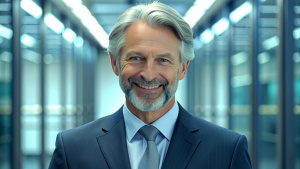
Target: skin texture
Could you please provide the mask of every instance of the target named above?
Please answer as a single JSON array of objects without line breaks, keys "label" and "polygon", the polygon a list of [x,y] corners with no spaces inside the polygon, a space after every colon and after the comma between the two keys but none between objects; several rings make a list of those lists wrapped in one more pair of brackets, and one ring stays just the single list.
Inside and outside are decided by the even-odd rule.
[{"label": "skin texture", "polygon": [[[140,21],[139,21],[128,27],[125,33],[125,45],[120,52],[120,63],[115,58],[112,54],[110,54],[111,62],[114,73],[118,76],[120,76],[124,84],[128,86],[132,85],[134,91],[139,98],[146,102],[152,102],[162,95],[165,85],[161,84],[146,84],[131,82],[133,83],[128,82],[130,78],[139,79],[150,82],[151,81],[157,81],[166,83],[173,86],[177,82],[185,77],[189,61],[185,62],[181,67],[180,60],[179,45],[180,41],[173,31],[169,28],[165,27],[152,27],[145,23]],[[148,112],[144,112],[136,108],[126,96],[126,104],[129,110],[136,116],[147,124],[151,124],[166,113],[173,105],[175,101],[175,95],[165,106],[160,109]],[[120,64],[120,71],[117,64]]]}]

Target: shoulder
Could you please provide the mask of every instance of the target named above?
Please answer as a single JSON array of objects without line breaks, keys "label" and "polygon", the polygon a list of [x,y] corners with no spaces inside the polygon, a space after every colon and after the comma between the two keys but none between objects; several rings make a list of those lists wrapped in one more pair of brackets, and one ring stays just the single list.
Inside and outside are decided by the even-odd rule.
[{"label": "shoulder", "polygon": [[113,114],[100,118],[85,124],[81,126],[76,127],[72,129],[67,130],[60,133],[62,137],[67,138],[90,138],[88,137],[94,138],[104,133],[103,129],[109,129],[113,127],[122,117],[123,119],[122,106],[118,111]]},{"label": "shoulder", "polygon": [[[183,128],[183,126],[188,130],[193,136],[193,140],[198,140],[198,147],[194,153],[194,157],[189,164],[192,166],[198,166],[197,168],[231,168],[238,169],[242,168],[245,169],[251,168],[251,164],[250,159],[248,153],[248,146],[246,137],[240,134],[207,121],[200,118],[194,116],[190,114],[179,105],[179,114],[177,123]],[[199,160],[208,162],[209,163],[204,163],[199,167]]]},{"label": "shoulder", "polygon": [[209,139],[214,139],[218,138],[219,141],[220,139],[224,141],[227,139],[229,141],[237,141],[242,135],[238,133],[223,127],[219,126],[215,124],[205,120],[198,117],[196,117],[187,112],[183,107],[179,105],[179,109],[180,113],[179,114],[178,121],[179,121],[190,130],[195,131],[197,130],[202,140],[204,139],[202,138]]}]

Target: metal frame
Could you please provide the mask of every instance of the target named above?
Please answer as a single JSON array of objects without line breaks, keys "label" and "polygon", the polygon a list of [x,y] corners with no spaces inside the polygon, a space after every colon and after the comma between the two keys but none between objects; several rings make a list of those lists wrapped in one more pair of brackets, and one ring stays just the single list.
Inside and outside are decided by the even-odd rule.
[{"label": "metal frame", "polygon": [[[67,56],[66,47],[68,42],[61,36],[60,39],[60,44],[61,42],[60,49],[59,59],[60,79],[59,78],[60,82],[59,84],[61,92],[60,93],[59,97],[60,99],[60,103],[63,108],[61,111],[61,119],[62,123],[61,126],[62,130],[66,130],[67,127],[66,122],[67,122],[66,107],[67,92],[66,91],[67,87],[66,83],[68,83],[67,80]],[[63,20],[63,22],[65,26],[68,25],[67,20]]]},{"label": "metal frame", "polygon": [[[195,63],[196,56],[192,62],[191,60],[188,68],[186,77],[187,79],[187,87],[188,85],[187,91],[188,95],[187,93],[187,107],[188,111],[192,114],[194,114],[194,80],[195,82],[194,77],[194,70],[193,72]],[[193,52],[196,53],[196,51]]]},{"label": "metal frame", "polygon": [[[76,73],[76,78],[75,76],[76,82],[76,92],[77,90],[76,99],[76,106],[77,104],[76,111],[76,122],[75,126],[78,126],[82,124],[83,122],[82,115],[83,117],[83,93],[82,89],[83,83],[82,76],[83,78],[83,69],[80,55],[81,56],[83,52],[82,49],[75,48],[73,49],[77,51],[73,53],[75,53]],[[82,32],[80,32],[81,37],[82,36]]]},{"label": "metal frame", "polygon": [[46,131],[45,126],[45,121],[46,115],[45,108],[46,110],[45,103],[45,78],[46,80],[45,73],[45,64],[44,60],[45,52],[46,27],[44,20],[45,15],[46,13],[45,12],[48,4],[48,0],[40,0],[42,9],[44,11],[41,18],[40,22],[41,40],[41,61],[40,65],[41,73],[40,72],[41,79],[40,77],[41,89],[40,94],[42,111],[41,112],[41,164],[40,162],[41,169],[45,168],[46,163],[45,160],[46,156],[45,147],[46,147],[45,143],[46,139],[45,132]]},{"label": "metal frame", "polygon": [[287,0],[278,0],[279,13],[278,17],[279,23],[279,36],[280,42],[278,50],[278,56],[279,92],[278,101],[279,109],[277,121],[278,137],[277,151],[278,157],[278,163],[277,161],[278,168],[288,168],[292,169],[295,168],[295,141],[294,143],[295,134],[294,101],[294,69],[293,54],[295,50],[294,43],[295,41],[293,37],[294,22],[294,12],[293,8],[296,0],[285,1]]},{"label": "metal frame", "polygon": [[[216,91],[217,87],[216,80],[217,77],[216,64],[217,58],[216,60],[216,55],[212,54],[211,57],[207,58],[209,60],[207,61],[210,65],[209,68],[210,70],[209,75],[211,76],[210,79],[211,87],[210,91],[211,95],[210,97],[211,111],[210,115],[212,122],[217,123],[216,116],[217,118],[217,100],[216,102],[217,96],[216,97],[217,93]],[[216,45],[216,38],[215,38],[210,42],[211,43],[206,45],[207,50],[210,50],[211,46],[208,45]]]},{"label": "metal frame", "polygon": [[12,67],[12,137],[13,135],[12,144],[12,164],[11,164],[13,169],[20,169],[21,167],[21,112],[21,46],[20,42],[21,28],[21,19],[20,10],[21,12],[20,4],[20,0],[13,0],[12,3],[12,14],[13,20],[12,18],[13,38],[12,45],[13,51],[12,49],[13,54]]},{"label": "metal frame", "polygon": [[260,50],[259,47],[259,38],[260,36],[258,28],[259,28],[259,23],[260,5],[260,1],[258,0],[252,0],[253,7],[253,11],[250,15],[250,21],[252,22],[251,27],[251,31],[252,37],[251,42],[252,46],[251,55],[251,74],[252,78],[251,91],[252,95],[251,100],[251,106],[252,110],[251,115],[251,147],[250,152],[252,163],[252,167],[254,168],[258,168],[260,161],[259,163],[260,156],[259,158],[260,152],[259,153],[260,130],[261,132],[260,127],[259,108],[261,104],[261,99],[259,95],[261,92],[261,88],[259,78],[260,67],[258,62],[258,58],[257,58]]},{"label": "metal frame", "polygon": [[[232,93],[231,80],[233,73],[231,62],[231,57],[233,54],[232,50],[233,32],[233,25],[231,21],[229,20],[228,35],[227,41],[228,45],[228,49],[226,61],[227,63],[227,69],[228,73],[227,78],[228,88],[227,86],[228,94],[228,101],[227,105],[228,109],[228,128],[231,129],[232,129],[232,118],[231,114],[232,110],[232,100],[233,98]],[[230,8],[226,15],[227,18],[229,19],[230,11]]]},{"label": "metal frame", "polygon": [[[204,54],[203,50],[200,50],[198,52],[199,56],[198,56],[196,61],[194,65],[194,69],[195,73],[194,72],[195,83],[194,87],[195,91],[194,98],[194,111],[195,115],[201,118],[203,118],[205,114],[204,115],[205,110],[204,112],[203,99],[203,88],[205,87],[204,82],[203,83],[205,77],[204,75],[204,71],[203,69],[205,65],[205,61]],[[203,49],[204,48],[204,46],[200,47]]]}]

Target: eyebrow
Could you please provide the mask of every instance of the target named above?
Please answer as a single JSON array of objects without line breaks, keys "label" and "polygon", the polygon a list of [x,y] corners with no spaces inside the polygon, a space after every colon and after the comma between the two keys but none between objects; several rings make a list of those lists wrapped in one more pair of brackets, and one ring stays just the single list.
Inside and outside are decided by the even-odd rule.
[{"label": "eyebrow", "polygon": [[140,52],[133,51],[128,53],[125,55],[126,58],[131,56],[134,55],[142,56],[144,55]]},{"label": "eyebrow", "polygon": [[[125,59],[126,58],[133,56],[143,56],[145,55],[141,52],[133,51],[130,52],[125,55]],[[171,54],[169,53],[164,53],[156,55],[156,58],[161,57],[170,58],[168,59],[173,60],[173,58]]]},{"label": "eyebrow", "polygon": [[160,57],[164,57],[171,58],[171,54],[169,53],[162,53],[164,54],[159,54],[156,56]]}]

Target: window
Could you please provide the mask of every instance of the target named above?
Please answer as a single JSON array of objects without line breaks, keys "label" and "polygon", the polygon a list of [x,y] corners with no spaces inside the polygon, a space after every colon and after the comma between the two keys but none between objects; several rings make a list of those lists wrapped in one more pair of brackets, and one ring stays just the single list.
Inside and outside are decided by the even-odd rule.
[{"label": "window", "polygon": [[12,37],[13,33],[11,19],[11,7],[12,2],[9,0],[5,1],[0,1],[1,10],[0,13],[0,72],[0,169],[7,169],[11,168],[11,160],[12,153],[11,155],[12,139],[12,111],[11,113],[12,105],[12,87],[12,70],[11,72],[12,64],[12,56],[13,58],[12,49]]}]

